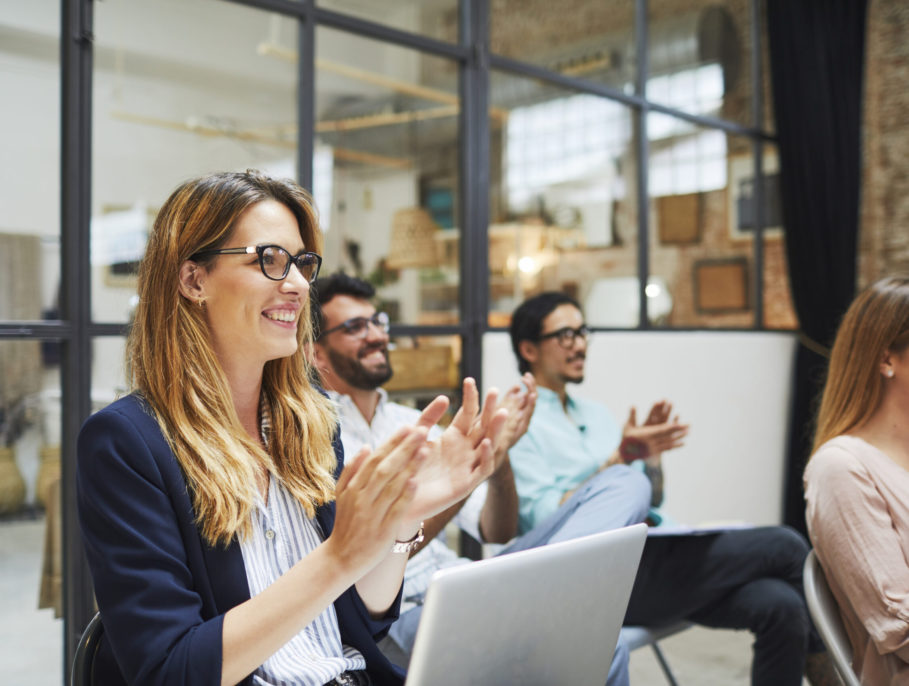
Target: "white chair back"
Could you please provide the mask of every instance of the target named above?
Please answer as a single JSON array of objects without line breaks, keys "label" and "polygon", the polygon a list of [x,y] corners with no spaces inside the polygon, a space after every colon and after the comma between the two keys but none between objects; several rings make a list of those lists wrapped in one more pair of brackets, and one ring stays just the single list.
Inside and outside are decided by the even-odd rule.
[{"label": "white chair back", "polygon": [[803,576],[804,591],[808,607],[816,628],[827,648],[841,678],[846,686],[860,686],[860,682],[852,668],[852,648],[841,619],[837,603],[828,585],[824,572],[814,551],[811,550],[805,562]]}]

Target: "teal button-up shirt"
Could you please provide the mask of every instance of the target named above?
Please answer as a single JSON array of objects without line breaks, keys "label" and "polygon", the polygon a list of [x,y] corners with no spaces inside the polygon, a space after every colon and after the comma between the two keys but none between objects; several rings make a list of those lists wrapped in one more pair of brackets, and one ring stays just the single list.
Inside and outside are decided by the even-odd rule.
[{"label": "teal button-up shirt", "polygon": [[584,399],[568,397],[567,407],[563,408],[558,395],[550,389],[539,387],[536,407],[526,434],[509,451],[511,465],[514,472],[519,499],[519,533],[527,532],[558,509],[561,499],[566,492],[575,489],[598,470],[609,458],[619,445],[621,438],[621,427],[604,405]]}]

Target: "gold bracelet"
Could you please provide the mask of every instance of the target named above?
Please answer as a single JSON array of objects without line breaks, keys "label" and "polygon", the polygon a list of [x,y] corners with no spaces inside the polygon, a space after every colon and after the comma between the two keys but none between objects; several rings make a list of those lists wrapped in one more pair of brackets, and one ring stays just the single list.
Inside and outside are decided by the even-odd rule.
[{"label": "gold bracelet", "polygon": [[418,530],[412,538],[405,541],[396,540],[392,547],[391,552],[394,553],[412,553],[424,539],[424,523],[421,522]]}]

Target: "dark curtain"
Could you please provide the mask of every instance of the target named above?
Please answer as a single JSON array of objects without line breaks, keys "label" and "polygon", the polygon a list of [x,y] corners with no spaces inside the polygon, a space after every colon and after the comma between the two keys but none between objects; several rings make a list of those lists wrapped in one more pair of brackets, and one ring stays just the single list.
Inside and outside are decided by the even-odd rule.
[{"label": "dark curtain", "polygon": [[772,89],[780,165],[782,210],[786,234],[786,251],[793,299],[801,331],[796,363],[784,500],[784,522],[805,533],[802,472],[810,452],[812,424],[827,362],[821,350],[831,345],[839,320],[854,296],[859,215],[861,163],[860,140],[866,14],[867,0],[766,0]]}]

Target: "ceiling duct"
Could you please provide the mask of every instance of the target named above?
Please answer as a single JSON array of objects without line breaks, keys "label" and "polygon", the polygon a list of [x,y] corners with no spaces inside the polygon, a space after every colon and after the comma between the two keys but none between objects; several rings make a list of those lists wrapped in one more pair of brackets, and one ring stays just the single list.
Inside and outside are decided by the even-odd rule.
[{"label": "ceiling duct", "polygon": [[[722,68],[725,93],[733,89],[741,73],[742,47],[731,13],[723,6],[711,5],[700,10],[653,21],[649,28],[649,70],[651,76],[664,75],[708,64],[719,64]],[[621,30],[581,41],[550,51],[538,62],[547,69],[607,84],[626,92],[633,87],[636,76],[636,53],[632,26]],[[494,105],[507,108],[540,102],[565,93],[563,89],[534,80],[494,75],[491,96]]]},{"label": "ceiling duct", "polygon": [[[740,71],[742,48],[733,18],[727,9],[718,5],[711,5],[700,10],[653,21],[649,24],[649,64],[651,74],[664,74],[706,64],[718,63],[723,67],[728,87],[732,86]],[[633,69],[636,59],[633,26],[619,31],[578,42],[552,52],[543,61],[543,65],[552,70],[616,84],[634,81]]]},{"label": "ceiling duct", "polygon": [[712,5],[695,12],[651,23],[649,39],[649,58],[651,75],[665,74],[708,64],[719,64],[723,71],[725,92],[729,92],[735,87],[741,71],[742,47],[734,20],[728,10],[722,6]]}]

